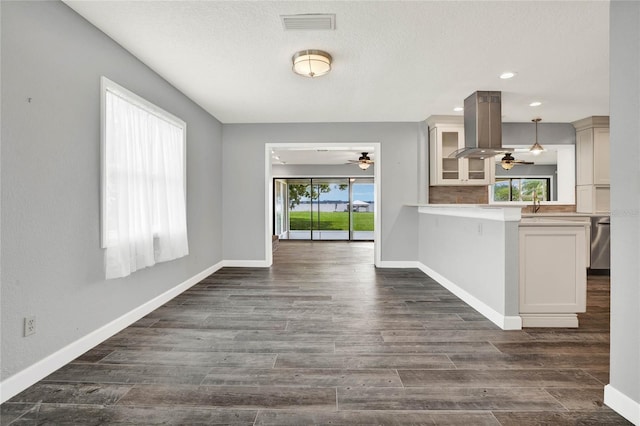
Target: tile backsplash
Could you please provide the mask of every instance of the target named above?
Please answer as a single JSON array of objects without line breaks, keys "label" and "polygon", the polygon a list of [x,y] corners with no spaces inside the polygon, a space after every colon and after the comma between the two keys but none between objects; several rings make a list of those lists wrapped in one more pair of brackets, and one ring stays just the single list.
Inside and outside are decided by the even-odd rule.
[{"label": "tile backsplash", "polygon": [[429,186],[429,203],[434,204],[488,204],[488,188],[485,186]]},{"label": "tile backsplash", "polygon": [[[429,186],[429,204],[488,204],[488,188],[485,186]],[[546,205],[542,204],[537,212],[542,213],[559,213],[576,212],[576,205]],[[523,213],[531,213],[531,206],[522,206]]]}]

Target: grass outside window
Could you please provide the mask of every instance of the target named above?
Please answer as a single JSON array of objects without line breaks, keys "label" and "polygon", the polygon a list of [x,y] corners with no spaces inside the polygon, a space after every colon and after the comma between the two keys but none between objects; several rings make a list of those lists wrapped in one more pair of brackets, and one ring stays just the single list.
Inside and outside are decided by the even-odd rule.
[{"label": "grass outside window", "polygon": [[[345,230],[349,229],[349,212],[320,212],[319,221],[317,212],[313,212],[313,230]],[[374,212],[352,212],[353,222],[353,231],[374,231]],[[290,230],[311,230],[311,212],[290,212],[289,216],[290,220]]]}]

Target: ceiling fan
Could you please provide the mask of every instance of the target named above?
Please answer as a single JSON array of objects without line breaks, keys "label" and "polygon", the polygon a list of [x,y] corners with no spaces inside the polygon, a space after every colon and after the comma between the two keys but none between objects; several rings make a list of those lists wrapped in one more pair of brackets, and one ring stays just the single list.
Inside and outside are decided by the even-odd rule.
[{"label": "ceiling fan", "polygon": [[502,168],[506,170],[510,170],[515,165],[530,164],[534,164],[533,162],[520,160],[516,160],[511,154],[512,153],[506,153],[500,162]]},{"label": "ceiling fan", "polygon": [[358,164],[359,167],[363,170],[364,170],[368,169],[370,165],[374,163],[374,161],[368,156],[368,152],[362,152],[360,157],[356,160],[349,160],[348,159],[349,163]]}]

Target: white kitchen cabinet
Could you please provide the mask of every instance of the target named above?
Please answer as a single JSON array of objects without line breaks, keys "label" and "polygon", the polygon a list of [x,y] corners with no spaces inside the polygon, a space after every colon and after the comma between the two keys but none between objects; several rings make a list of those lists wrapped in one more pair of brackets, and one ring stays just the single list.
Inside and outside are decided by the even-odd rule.
[{"label": "white kitchen cabinet", "polygon": [[569,222],[576,222],[581,224],[584,226],[585,236],[585,241],[588,242],[585,246],[586,267],[590,267],[590,263],[591,249],[590,245],[591,237],[591,215],[582,215],[574,213],[523,213],[522,217],[525,223],[536,222],[562,221]]},{"label": "white kitchen cabinet", "polygon": [[439,121],[434,120],[432,116],[426,121],[429,125],[430,185],[434,186],[447,185],[459,186],[464,185],[489,185],[495,181],[495,171],[494,158],[482,159],[468,158],[456,159],[449,156],[457,150],[465,147],[464,134],[464,128],[462,117],[452,116],[436,116]]},{"label": "white kitchen cabinet", "polygon": [[577,131],[576,135],[577,155],[577,185],[606,185],[610,184],[610,151],[609,128],[589,128],[583,130]]},{"label": "white kitchen cabinet", "polygon": [[576,211],[582,213],[606,213],[610,211],[609,201],[610,167],[609,117],[603,116],[593,116],[572,123],[576,129]]},{"label": "white kitchen cabinet", "polygon": [[604,214],[610,214],[610,185],[580,185],[576,187],[576,212],[579,213]]},{"label": "white kitchen cabinet", "polygon": [[585,225],[568,221],[559,221],[548,218],[542,220],[535,218],[522,218],[519,229],[519,307],[523,327],[579,327],[577,313],[586,312],[586,274],[587,258]]}]

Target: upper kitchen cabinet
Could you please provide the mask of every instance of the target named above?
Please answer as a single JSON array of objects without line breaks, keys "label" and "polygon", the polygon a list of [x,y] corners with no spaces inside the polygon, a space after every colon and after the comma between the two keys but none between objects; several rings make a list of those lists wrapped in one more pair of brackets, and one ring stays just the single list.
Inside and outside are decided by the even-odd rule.
[{"label": "upper kitchen cabinet", "polygon": [[430,186],[450,185],[490,185],[494,180],[495,171],[492,163],[493,157],[487,159],[467,158],[457,159],[450,156],[457,150],[465,147],[463,117],[457,116],[431,116],[426,120],[429,127]]},{"label": "upper kitchen cabinet", "polygon": [[593,116],[572,123],[576,129],[576,211],[580,213],[608,213],[610,209],[610,151],[609,128],[609,116]]},{"label": "upper kitchen cabinet", "polygon": [[609,117],[591,117],[573,123],[576,128],[577,170],[577,185],[610,185],[610,152],[609,129]]}]

